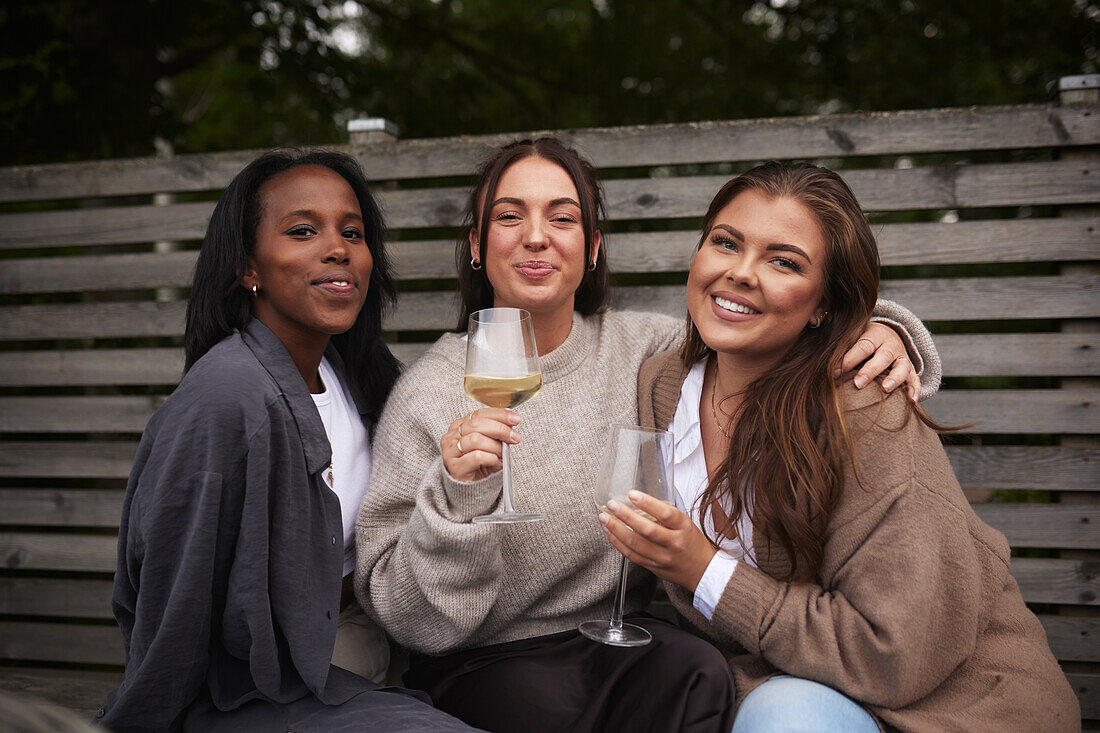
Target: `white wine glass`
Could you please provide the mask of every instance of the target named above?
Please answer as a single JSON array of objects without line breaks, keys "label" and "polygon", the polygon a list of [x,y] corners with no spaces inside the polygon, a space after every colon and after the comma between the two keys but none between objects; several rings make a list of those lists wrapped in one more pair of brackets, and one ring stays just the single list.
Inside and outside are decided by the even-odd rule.
[{"label": "white wine glass", "polygon": [[[629,490],[636,490],[670,503],[673,490],[673,462],[674,440],[671,432],[637,426],[613,426],[593,492],[597,510],[604,511],[608,502],[614,499],[624,505],[633,508],[627,496]],[[610,620],[588,621],[579,625],[578,630],[588,638],[609,645],[625,647],[646,645],[651,641],[651,635],[643,628],[622,621],[627,579],[626,569],[627,561],[624,555],[620,563],[618,582]],[[637,512],[654,521],[653,517],[635,508]]]},{"label": "white wine glass", "polygon": [[[542,385],[538,353],[530,314],[526,311],[513,308],[490,308],[477,311],[470,316],[468,331],[464,391],[471,399],[490,407],[513,409],[538,394]],[[510,444],[503,442],[502,459],[502,511],[493,514],[476,516],[472,521],[476,523],[510,523],[535,521],[547,519],[545,514],[516,512],[513,503],[510,463]]]}]

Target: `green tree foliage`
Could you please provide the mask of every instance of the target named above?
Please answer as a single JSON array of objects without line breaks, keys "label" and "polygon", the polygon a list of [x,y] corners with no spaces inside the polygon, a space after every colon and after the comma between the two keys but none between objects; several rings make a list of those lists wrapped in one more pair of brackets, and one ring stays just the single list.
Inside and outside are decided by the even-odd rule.
[{"label": "green tree foliage", "polygon": [[879,110],[1043,101],[1047,84],[1062,75],[1096,72],[1100,8],[1086,0],[771,0],[752,3],[721,0],[356,0],[141,1],[41,0],[0,10],[4,41],[1,53],[3,163],[149,154],[160,139],[178,153],[346,140],[341,124],[354,115],[384,116],[397,122],[406,137],[536,129],[738,118],[855,110]]}]

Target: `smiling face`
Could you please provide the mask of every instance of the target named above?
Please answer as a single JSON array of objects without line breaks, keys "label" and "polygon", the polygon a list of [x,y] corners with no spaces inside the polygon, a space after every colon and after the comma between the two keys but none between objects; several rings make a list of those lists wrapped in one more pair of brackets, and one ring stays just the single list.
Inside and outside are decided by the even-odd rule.
[{"label": "smiling face", "polygon": [[817,218],[800,202],[790,197],[773,198],[751,188],[737,195],[718,213],[692,263],[687,284],[687,309],[704,343],[716,351],[733,355],[762,367],[773,365],[797,340],[803,329],[823,316],[824,273],[826,246]]},{"label": "smiling face", "polygon": [[[504,171],[497,184],[488,221],[487,235],[482,239],[477,231],[470,234],[471,250],[474,257],[483,261],[487,276],[493,287],[494,307],[518,307],[529,311],[537,318],[549,316],[571,319],[575,292],[581,283],[588,265],[585,254],[585,237],[578,191],[568,173],[555,163],[542,158],[530,157],[519,160]],[[598,231],[592,242],[591,260],[597,257],[600,239]]]},{"label": "smiling face", "polygon": [[366,298],[373,262],[364,234],[363,221],[358,201],[350,185],[336,172],[322,166],[300,166],[273,176],[259,190],[261,216],[257,227],[255,247],[241,282],[249,291],[255,284],[260,292],[253,302],[253,315],[272,331],[293,354],[297,345],[323,348],[331,335],[345,332],[353,325]]}]

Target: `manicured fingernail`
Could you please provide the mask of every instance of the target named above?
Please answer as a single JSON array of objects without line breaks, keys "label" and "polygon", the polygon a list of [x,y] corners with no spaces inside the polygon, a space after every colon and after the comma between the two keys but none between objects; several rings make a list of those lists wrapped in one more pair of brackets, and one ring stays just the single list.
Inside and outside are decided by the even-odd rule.
[{"label": "manicured fingernail", "polygon": [[895,380],[888,378],[883,381],[882,385],[885,392],[889,392],[893,390],[896,385]]},{"label": "manicured fingernail", "polygon": [[600,511],[598,518],[601,523],[606,526],[611,518],[606,514]]},{"label": "manicured fingernail", "polygon": [[519,424],[521,420],[520,416],[513,412],[509,411],[506,420],[509,424],[514,426]]},{"label": "manicured fingernail", "polygon": [[854,379],[854,383],[857,389],[861,389],[868,383],[868,379],[862,375],[857,375]]},{"label": "manicured fingernail", "polygon": [[630,490],[628,493],[628,497],[632,503],[636,503],[642,500],[643,496],[642,492],[635,490]]},{"label": "manicured fingernail", "polygon": [[520,443],[520,436],[517,432],[513,430],[514,431],[510,431],[510,438],[513,443]]},{"label": "manicured fingernail", "polygon": [[617,513],[621,508],[621,504],[613,499],[607,502],[606,508],[613,513]]}]

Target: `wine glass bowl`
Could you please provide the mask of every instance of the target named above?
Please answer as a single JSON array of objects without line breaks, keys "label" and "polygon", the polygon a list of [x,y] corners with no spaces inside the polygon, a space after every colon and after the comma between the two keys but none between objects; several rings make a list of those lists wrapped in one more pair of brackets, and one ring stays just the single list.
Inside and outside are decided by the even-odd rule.
[{"label": "wine glass bowl", "polygon": [[[673,462],[674,440],[671,432],[637,426],[613,426],[593,491],[593,498],[598,510],[603,511],[611,500],[615,500],[654,521],[652,516],[633,507],[628,497],[628,491],[637,490],[666,502],[671,502],[673,487]],[[628,647],[644,645],[651,641],[651,635],[645,629],[622,621],[626,581],[626,556],[621,559],[615,598],[610,620],[588,621],[579,625],[578,630],[588,638],[608,645]]]},{"label": "wine glass bowl", "polygon": [[[490,308],[477,311],[470,316],[467,343],[464,391],[472,399],[489,407],[504,408],[515,408],[538,394],[542,386],[539,358],[530,313],[516,308]],[[512,480],[510,468],[510,444],[502,443],[502,511],[492,514],[475,516],[472,521],[476,523],[508,523],[544,520],[545,514],[516,512],[512,500]]]}]

